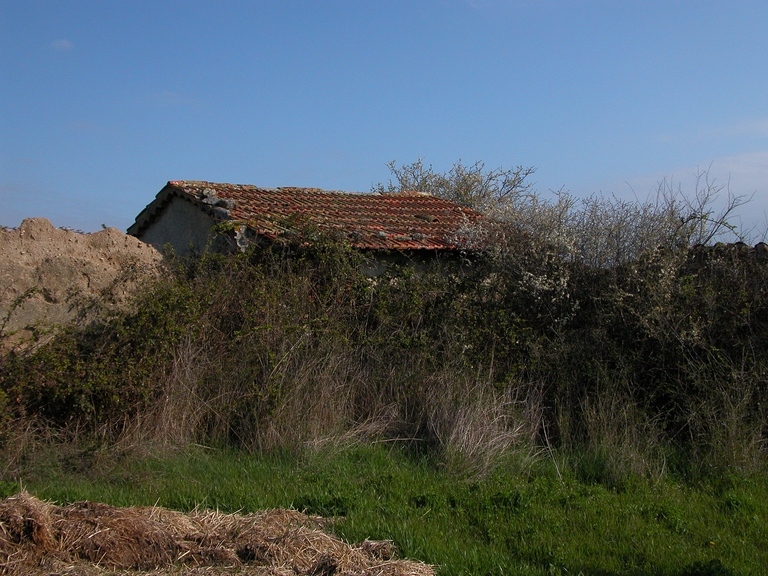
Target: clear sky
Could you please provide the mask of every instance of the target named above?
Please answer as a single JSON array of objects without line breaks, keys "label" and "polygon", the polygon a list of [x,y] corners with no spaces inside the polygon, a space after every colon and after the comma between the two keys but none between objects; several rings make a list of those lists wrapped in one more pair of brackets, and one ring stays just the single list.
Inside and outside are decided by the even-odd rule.
[{"label": "clear sky", "polygon": [[768,203],[768,1],[528,0],[122,1],[0,0],[0,225],[17,226],[24,217],[47,216],[55,225],[93,231],[105,225],[126,229],[169,179],[193,179],[272,186],[306,186],[362,192],[389,178],[386,162],[410,163],[421,157],[441,172],[457,161],[484,161],[488,167],[536,166],[535,187],[542,192],[564,188],[580,196],[598,192],[643,199],[664,176],[691,190],[693,172],[710,167],[712,175],[738,193],[756,196],[742,216],[748,223],[764,224]]}]

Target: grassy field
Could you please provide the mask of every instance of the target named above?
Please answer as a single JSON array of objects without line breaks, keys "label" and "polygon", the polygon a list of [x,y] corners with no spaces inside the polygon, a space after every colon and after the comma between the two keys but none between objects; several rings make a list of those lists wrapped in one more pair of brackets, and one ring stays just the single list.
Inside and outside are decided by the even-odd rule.
[{"label": "grassy field", "polygon": [[[402,556],[437,564],[439,575],[475,574],[587,575],[642,574],[686,576],[760,574],[768,563],[768,483],[764,476],[719,478],[696,484],[676,481],[668,474],[658,481],[631,479],[618,488],[577,480],[569,463],[545,458],[522,467],[511,464],[480,480],[447,473],[429,462],[408,456],[400,450],[379,445],[309,453],[302,456],[252,456],[241,452],[194,449],[159,456],[147,455],[118,459],[94,453],[41,459],[24,474],[24,486],[34,495],[61,503],[87,499],[118,505],[158,505],[183,510],[200,507],[249,512],[272,507],[288,507],[339,519],[334,531],[349,542],[367,539],[393,539]],[[19,485],[8,482],[2,486],[6,494],[16,491]]]}]

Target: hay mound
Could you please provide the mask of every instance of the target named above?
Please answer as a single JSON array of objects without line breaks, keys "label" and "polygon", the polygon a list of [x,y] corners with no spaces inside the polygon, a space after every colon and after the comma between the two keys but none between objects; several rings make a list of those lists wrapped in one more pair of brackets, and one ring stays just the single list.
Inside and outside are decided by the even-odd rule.
[{"label": "hay mound", "polygon": [[120,508],[91,502],[80,502],[61,507],[37,499],[24,491],[0,502],[0,573],[10,575],[25,574],[42,575],[75,574],[99,576],[110,574],[138,574],[219,575],[228,574],[329,576],[334,575],[377,576],[434,575],[432,567],[418,562],[395,559],[391,541],[366,541],[353,547],[323,530],[326,521],[294,511],[280,509],[245,515],[227,514],[211,511],[196,511],[186,514],[157,507]]}]

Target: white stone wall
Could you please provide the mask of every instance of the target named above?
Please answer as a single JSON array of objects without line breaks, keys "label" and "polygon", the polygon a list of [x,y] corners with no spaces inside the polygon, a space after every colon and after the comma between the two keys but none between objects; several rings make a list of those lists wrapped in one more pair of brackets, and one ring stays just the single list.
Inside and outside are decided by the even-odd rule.
[{"label": "white stone wall", "polygon": [[161,251],[166,244],[170,244],[178,255],[201,254],[209,247],[211,229],[215,223],[214,219],[192,203],[179,197],[174,197],[171,201],[162,211],[155,221],[141,234],[140,239]]}]

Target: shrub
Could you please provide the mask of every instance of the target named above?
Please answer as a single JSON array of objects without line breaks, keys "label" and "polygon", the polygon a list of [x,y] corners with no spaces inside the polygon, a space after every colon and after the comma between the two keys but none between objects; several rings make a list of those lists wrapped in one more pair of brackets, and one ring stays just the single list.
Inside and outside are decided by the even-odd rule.
[{"label": "shrub", "polygon": [[206,255],[196,260],[174,262],[174,274],[159,280],[127,312],[87,327],[71,327],[37,350],[8,353],[0,358],[0,405],[7,430],[22,419],[41,419],[54,425],[167,444],[207,443],[270,451],[368,439],[396,441],[433,454],[452,469],[482,476],[504,461],[509,452],[567,451],[584,476],[616,486],[632,474],[657,476],[671,466],[685,473],[758,468],[766,464],[768,344],[768,268],[756,251],[740,245],[693,248],[691,242],[728,230],[727,213],[713,216],[705,193],[691,203],[668,194],[653,204],[633,204],[594,198],[579,204],[566,193],[546,203],[524,183],[531,171],[492,171],[483,181],[481,164],[465,169],[459,165],[441,180],[419,163],[417,175],[401,174],[401,186],[422,180],[438,191],[456,182],[471,200],[474,193],[498,218],[466,232],[473,248],[462,255],[419,264],[391,265],[386,273],[372,280],[363,274],[365,256],[338,239],[309,229],[285,244],[235,255]]}]

